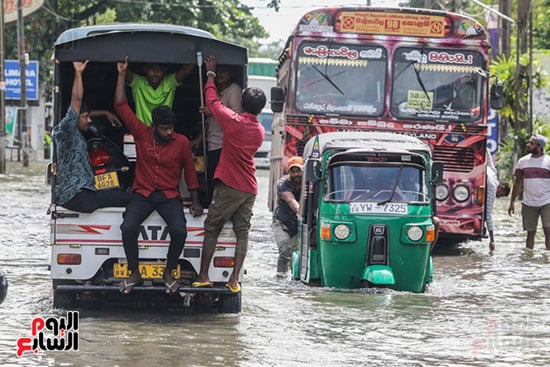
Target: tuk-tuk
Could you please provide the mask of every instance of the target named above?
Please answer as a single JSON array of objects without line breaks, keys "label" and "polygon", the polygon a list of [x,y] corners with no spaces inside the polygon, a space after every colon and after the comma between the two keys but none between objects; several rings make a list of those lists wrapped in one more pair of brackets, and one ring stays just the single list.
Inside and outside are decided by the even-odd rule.
[{"label": "tuk-tuk", "polygon": [[305,146],[302,191],[298,221],[298,248],[292,255],[292,266],[293,278],[310,285],[347,289],[362,288],[389,288],[400,291],[424,292],[427,284],[432,282],[431,250],[437,239],[438,220],[434,213],[433,185],[441,180],[443,167],[439,162],[432,162],[430,147],[416,138],[399,134],[368,132],[335,132],[320,134],[310,139]]}]

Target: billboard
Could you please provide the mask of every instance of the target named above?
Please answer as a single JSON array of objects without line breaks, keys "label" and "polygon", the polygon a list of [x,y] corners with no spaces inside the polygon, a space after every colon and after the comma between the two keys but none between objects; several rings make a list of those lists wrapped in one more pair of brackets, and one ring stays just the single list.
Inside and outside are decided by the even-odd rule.
[{"label": "billboard", "polygon": [[[6,100],[19,100],[21,96],[20,75],[20,68],[19,61],[15,60],[5,60],[5,67],[4,71],[5,87],[6,92],[5,97]],[[38,74],[39,70],[37,61],[30,61],[28,65],[27,64],[25,69],[26,87],[26,91],[27,99],[36,101],[39,99],[38,92]]]}]

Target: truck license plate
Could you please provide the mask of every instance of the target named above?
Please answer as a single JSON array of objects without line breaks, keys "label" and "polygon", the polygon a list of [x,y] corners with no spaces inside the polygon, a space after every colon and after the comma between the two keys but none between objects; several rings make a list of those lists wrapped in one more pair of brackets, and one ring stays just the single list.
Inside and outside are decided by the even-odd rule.
[{"label": "truck license plate", "polygon": [[95,188],[98,190],[102,190],[107,189],[116,188],[120,187],[118,177],[116,172],[110,172],[106,173],[94,176],[95,182]]},{"label": "truck license plate", "polygon": [[[165,264],[148,264],[139,264],[139,269],[142,279],[161,279],[163,275],[165,268]],[[115,263],[113,268],[114,278],[128,278],[130,274],[126,263]],[[181,275],[180,269],[180,265],[177,265],[176,272],[172,275],[174,279],[179,279]]]}]

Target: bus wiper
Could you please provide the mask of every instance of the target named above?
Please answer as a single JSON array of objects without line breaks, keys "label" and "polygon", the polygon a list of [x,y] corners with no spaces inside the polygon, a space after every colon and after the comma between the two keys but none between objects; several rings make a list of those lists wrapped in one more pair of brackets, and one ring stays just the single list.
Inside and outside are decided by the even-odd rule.
[{"label": "bus wiper", "polygon": [[[431,104],[431,100],[428,93],[420,76],[420,71],[415,67],[413,67],[417,80],[421,87],[426,97]],[[421,63],[420,65],[422,65]]]},{"label": "bus wiper", "polygon": [[344,95],[344,93],[331,79],[328,75],[320,70],[314,65],[312,66],[315,71],[316,71],[327,81],[342,95]]},{"label": "bus wiper", "polygon": [[403,170],[403,164],[401,164],[396,178],[393,185],[390,197],[388,199],[378,202],[377,201],[377,205],[383,205],[389,202],[391,202],[395,193],[396,188],[400,178],[400,176]]}]

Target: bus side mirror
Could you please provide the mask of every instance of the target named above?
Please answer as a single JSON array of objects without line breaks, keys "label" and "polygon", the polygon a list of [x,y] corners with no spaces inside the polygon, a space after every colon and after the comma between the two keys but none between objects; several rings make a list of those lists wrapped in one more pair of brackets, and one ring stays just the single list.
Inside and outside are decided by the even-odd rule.
[{"label": "bus side mirror", "polygon": [[283,108],[284,95],[283,90],[281,87],[272,87],[271,90],[271,110],[275,113],[277,113],[282,112]]},{"label": "bus side mirror", "polygon": [[431,182],[433,184],[438,184],[442,182],[443,180],[443,174],[444,166],[443,162],[434,162],[432,163]]},{"label": "bus side mirror", "polygon": [[495,110],[499,110],[503,108],[504,104],[503,92],[503,88],[502,84],[496,83],[491,86],[490,95],[490,104],[491,108]]},{"label": "bus side mirror", "polygon": [[316,159],[309,159],[306,161],[305,168],[305,174],[304,176],[306,181],[317,181],[321,180],[321,171],[322,165],[320,160]]}]

